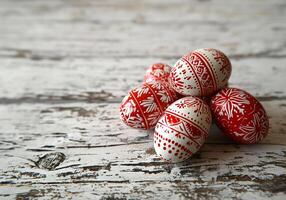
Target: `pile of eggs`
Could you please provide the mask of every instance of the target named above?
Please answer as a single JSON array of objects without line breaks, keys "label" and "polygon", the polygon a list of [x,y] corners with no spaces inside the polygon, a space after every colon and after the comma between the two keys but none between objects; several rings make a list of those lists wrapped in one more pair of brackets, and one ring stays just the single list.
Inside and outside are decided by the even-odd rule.
[{"label": "pile of eggs", "polygon": [[242,144],[251,144],[258,143],[267,135],[269,127],[269,120],[263,107],[257,99],[247,92],[241,89],[228,87],[228,81],[230,77],[232,68],[231,63],[227,56],[222,52],[218,50],[210,48],[205,48],[192,51],[179,59],[173,67],[162,63],[156,63],[149,68],[146,73],[143,84],[131,90],[123,100],[120,106],[120,116],[122,121],[127,125],[134,128],[145,129],[151,129],[155,127],[154,138],[154,147],[156,152],[163,160],[174,163],[184,161],[188,159],[201,148],[209,134],[211,125],[213,118],[217,125],[225,135],[237,143]]}]

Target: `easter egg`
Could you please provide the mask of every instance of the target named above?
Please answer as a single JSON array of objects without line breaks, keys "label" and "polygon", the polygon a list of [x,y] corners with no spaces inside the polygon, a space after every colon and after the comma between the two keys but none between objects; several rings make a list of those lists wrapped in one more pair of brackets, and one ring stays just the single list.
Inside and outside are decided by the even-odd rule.
[{"label": "easter egg", "polygon": [[153,82],[143,83],[142,85],[131,90],[128,94],[123,100],[120,106],[120,117],[123,122],[130,127],[142,129],[147,129],[154,128],[158,120],[168,106],[176,100],[177,100],[177,95],[175,92],[167,83],[159,81],[151,81]]},{"label": "easter egg", "polygon": [[211,116],[211,111],[208,105],[204,101],[197,97],[185,97],[178,100],[171,104],[166,110],[163,116],[159,120],[155,128],[154,139],[154,147],[156,152],[163,160],[174,163],[183,161],[190,158],[191,156],[199,150],[204,143],[208,135],[210,129],[212,117]]},{"label": "easter egg", "polygon": [[156,80],[159,80],[168,82],[168,78],[171,70],[171,66],[168,65],[163,63],[156,63],[152,65],[151,65],[146,72],[145,76],[144,77],[144,82],[148,82]]},{"label": "easter egg", "polygon": [[269,120],[267,116],[266,112],[260,102],[254,97],[250,94],[243,90],[235,88],[225,88],[220,91],[213,97],[211,101],[211,109],[216,122],[218,126],[222,131],[223,133],[236,142],[242,144],[252,144],[257,143],[263,139],[267,135],[269,127]]},{"label": "easter egg", "polygon": [[175,64],[170,73],[170,83],[173,88],[180,94],[187,96],[187,95],[198,96],[208,96],[212,95],[219,90],[225,87],[231,74],[231,64],[228,58],[225,54],[218,50],[209,48],[205,48],[192,51],[178,60]]}]

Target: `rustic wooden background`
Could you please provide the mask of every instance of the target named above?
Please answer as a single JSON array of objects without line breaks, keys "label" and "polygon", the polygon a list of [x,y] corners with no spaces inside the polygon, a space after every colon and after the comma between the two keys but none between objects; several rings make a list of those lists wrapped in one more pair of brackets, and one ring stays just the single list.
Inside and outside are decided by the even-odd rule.
[{"label": "rustic wooden background", "polygon": [[[0,0],[0,199],[27,199],[31,198],[48,199],[221,199],[286,199],[286,81],[286,0],[243,0],[239,1],[207,0],[194,1],[184,0],[158,1],[148,0],[142,1],[112,0]],[[271,127],[269,136],[260,144],[251,146],[237,145],[226,139],[215,127],[203,148],[189,162],[177,165],[164,164],[154,153],[152,145],[152,132],[140,131],[129,128],[120,122],[118,111],[119,103],[128,90],[141,83],[146,68],[152,63],[161,62],[172,64],[182,55],[190,50],[204,47],[211,47],[220,49],[230,56],[233,66],[233,74],[229,84],[249,91],[261,100],[270,117]]]}]

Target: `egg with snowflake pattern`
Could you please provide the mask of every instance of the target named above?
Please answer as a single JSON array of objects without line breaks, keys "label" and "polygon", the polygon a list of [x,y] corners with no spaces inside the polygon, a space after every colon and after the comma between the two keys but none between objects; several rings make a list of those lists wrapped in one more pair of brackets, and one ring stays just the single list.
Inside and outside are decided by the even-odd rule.
[{"label": "egg with snowflake pattern", "polygon": [[154,137],[154,147],[157,154],[159,156],[165,161],[174,163],[181,162],[188,159],[195,153],[199,150],[204,143],[208,135],[210,129],[212,117],[211,116],[211,112],[209,106],[201,99],[197,97],[185,97],[178,100],[171,104],[166,110],[164,114],[159,120],[155,128]]},{"label": "egg with snowflake pattern", "polygon": [[231,65],[230,61],[226,55],[222,52],[218,50],[210,48],[206,48],[204,49],[199,49],[192,51],[179,59],[175,64],[170,73],[170,83],[173,88],[177,92],[182,95],[189,96],[189,95],[196,96],[210,96],[219,90],[225,87],[231,74]]},{"label": "egg with snowflake pattern", "polygon": [[156,80],[164,81],[168,82],[169,75],[171,70],[171,66],[168,65],[163,63],[156,63],[152,65],[151,65],[146,72],[145,76],[144,77],[144,82],[148,82]]},{"label": "egg with snowflake pattern", "polygon": [[151,81],[143,84],[142,85],[131,90],[128,94],[123,100],[120,106],[120,117],[123,122],[130,127],[142,129],[147,129],[154,128],[158,120],[168,106],[172,103],[178,98],[175,92],[166,82],[160,81]]},{"label": "egg with snowflake pattern", "polygon": [[265,110],[262,105],[257,99],[247,92],[243,90],[235,88],[224,88],[215,95],[211,100],[211,108],[213,115],[218,127],[222,130],[223,133],[236,142],[242,144],[252,144],[257,143],[263,139],[267,135],[269,128],[269,120]]}]

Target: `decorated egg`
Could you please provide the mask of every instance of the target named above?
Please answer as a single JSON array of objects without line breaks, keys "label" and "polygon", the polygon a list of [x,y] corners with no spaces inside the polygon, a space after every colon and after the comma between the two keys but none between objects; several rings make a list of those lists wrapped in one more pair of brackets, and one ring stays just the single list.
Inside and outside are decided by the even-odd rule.
[{"label": "decorated egg", "polygon": [[173,88],[180,94],[187,96],[187,95],[198,96],[208,96],[212,95],[219,90],[225,87],[231,74],[231,64],[229,60],[225,54],[218,50],[209,48],[205,48],[192,51],[178,60],[175,64],[170,73],[170,83]]},{"label": "decorated egg", "polygon": [[145,76],[144,77],[144,82],[148,82],[156,80],[159,80],[168,82],[168,78],[171,70],[171,67],[169,65],[162,63],[157,63],[152,65],[151,65],[146,72]]},{"label": "decorated egg", "polygon": [[128,94],[123,100],[120,106],[120,116],[122,121],[129,126],[135,128],[143,129],[147,129],[154,128],[158,120],[168,106],[177,99],[177,95],[173,89],[166,83],[161,81],[151,81],[153,82],[143,83],[142,85],[131,90]]},{"label": "decorated egg", "polygon": [[191,157],[195,153],[199,150],[204,143],[208,135],[210,129],[212,117],[211,116],[211,111],[208,105],[204,101],[197,97],[185,97],[178,100],[171,104],[166,110],[163,116],[159,120],[155,128],[154,139],[154,147],[156,152],[160,157],[166,161],[175,163],[183,161]]},{"label": "decorated egg", "polygon": [[250,144],[257,143],[263,139],[267,135],[269,127],[269,120],[265,111],[263,107],[259,101],[250,94],[243,90],[235,88],[225,88],[220,91],[212,98],[211,103],[211,109],[216,122],[218,126],[222,131],[226,135],[238,143],[245,144]]}]

